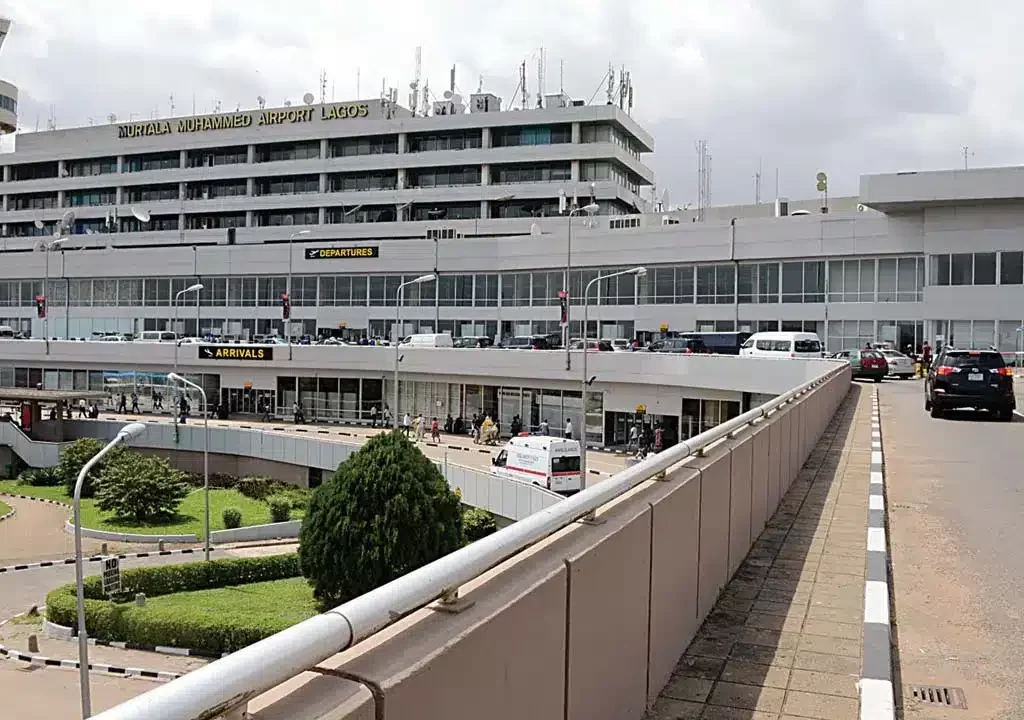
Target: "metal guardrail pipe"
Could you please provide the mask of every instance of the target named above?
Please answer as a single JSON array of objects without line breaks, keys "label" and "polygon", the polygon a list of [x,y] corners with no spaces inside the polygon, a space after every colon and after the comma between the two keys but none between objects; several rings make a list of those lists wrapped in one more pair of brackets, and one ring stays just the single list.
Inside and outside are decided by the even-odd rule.
[{"label": "metal guardrail pipe", "polygon": [[843,371],[844,364],[743,414],[647,459],[577,494],[327,612],[314,617],[93,717],[98,720],[207,720],[231,711],[253,698],[367,638],[410,613],[438,599],[537,542],[581,518],[643,482],[657,476],[702,449],[733,434]]}]

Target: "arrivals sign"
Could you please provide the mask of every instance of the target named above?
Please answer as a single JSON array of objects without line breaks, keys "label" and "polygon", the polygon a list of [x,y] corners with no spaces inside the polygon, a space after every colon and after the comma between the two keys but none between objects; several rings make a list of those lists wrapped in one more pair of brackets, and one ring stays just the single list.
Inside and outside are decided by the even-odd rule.
[{"label": "arrivals sign", "polygon": [[252,361],[268,361],[273,360],[273,346],[242,346],[220,345],[199,345],[198,350],[198,358],[204,360],[229,360]]},{"label": "arrivals sign", "polygon": [[360,247],[314,247],[305,249],[305,259],[310,260],[335,259],[375,258],[379,257],[379,246],[362,246]]},{"label": "arrivals sign", "polygon": [[235,113],[230,113],[170,120],[155,120],[118,125],[118,139],[125,139],[173,134],[194,134],[220,130],[310,123],[314,121],[328,121],[367,118],[370,114],[370,104],[365,102],[346,103]]}]

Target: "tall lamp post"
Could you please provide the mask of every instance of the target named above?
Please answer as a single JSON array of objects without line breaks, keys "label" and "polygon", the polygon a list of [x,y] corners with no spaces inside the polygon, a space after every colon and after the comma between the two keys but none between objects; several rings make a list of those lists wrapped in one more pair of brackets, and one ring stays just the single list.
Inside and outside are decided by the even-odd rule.
[{"label": "tall lamp post", "polygon": [[84,594],[84,577],[80,504],[81,492],[85,477],[104,456],[117,445],[141,434],[147,429],[143,423],[132,423],[123,427],[112,440],[86,463],[78,474],[73,496],[75,563],[80,682],[82,714],[83,719],[91,717],[91,706],[88,651],[88,639],[85,619]]},{"label": "tall lamp post", "polygon": [[60,247],[68,239],[65,237],[58,237],[48,241],[41,242],[40,246],[45,254],[45,263],[43,292],[44,304],[43,330],[45,341],[46,354],[50,353],[50,338],[48,330],[49,306],[49,294],[48,290],[49,272],[49,260],[50,252]]},{"label": "tall lamp post", "polygon": [[[589,384],[587,367],[588,349],[588,300],[591,287],[600,282],[622,276],[633,275],[636,280],[647,275],[646,267],[638,266],[630,269],[595,278],[588,283],[584,290],[584,316],[582,330],[582,353],[581,402],[581,452],[580,459],[581,485],[584,490],[587,486],[586,461],[587,453],[586,422],[587,408],[586,401]],[[586,519],[593,520],[594,512],[587,514]]]},{"label": "tall lamp post", "polygon": [[173,372],[168,375],[169,381],[181,384],[194,389],[200,393],[202,400],[202,408],[204,424],[204,542],[204,559],[209,562],[211,549],[210,538],[210,508],[209,485],[209,435],[208,430],[209,410],[206,392],[201,386]]},{"label": "tall lamp post", "polygon": [[[297,231],[293,233],[289,236],[288,247],[288,254],[289,258],[288,265],[288,271],[286,291],[290,303],[292,295],[293,257],[293,242],[295,238],[310,234],[310,229]],[[285,332],[288,345],[289,359],[292,360],[292,338],[290,330],[291,326],[290,311],[288,317],[285,321]]]},{"label": "tall lamp post", "polygon": [[567,250],[565,274],[566,309],[566,321],[563,340],[566,350],[566,371],[571,370],[571,357],[569,349],[570,341],[570,316],[571,298],[569,294],[571,266],[572,238],[572,217],[580,212],[585,212],[589,215],[593,215],[600,209],[596,202],[584,206],[571,208],[568,213],[567,244]]},{"label": "tall lamp post", "polygon": [[[179,300],[182,296],[193,291],[197,294],[197,306],[199,302],[199,294],[204,288],[203,284],[196,283],[176,293],[174,299],[174,313],[173,328],[175,335],[174,344],[173,367],[174,372],[178,369],[178,357],[181,340],[177,337]],[[178,414],[172,407],[172,414],[175,426],[178,424]],[[197,316],[197,336],[199,330]]]},{"label": "tall lamp post", "polygon": [[437,275],[430,273],[399,284],[396,295],[396,319],[392,335],[395,349],[394,368],[393,410],[392,414],[394,431],[398,429],[399,415],[398,405],[399,401],[399,367],[400,363],[399,346],[401,335],[400,325],[401,309],[405,286],[416,285],[436,281]]}]

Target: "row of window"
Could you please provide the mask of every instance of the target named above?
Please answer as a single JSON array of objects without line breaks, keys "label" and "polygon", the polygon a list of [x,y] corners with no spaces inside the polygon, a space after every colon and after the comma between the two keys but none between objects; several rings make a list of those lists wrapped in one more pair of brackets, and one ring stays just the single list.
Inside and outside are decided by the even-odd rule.
[{"label": "row of window", "polygon": [[0,95],[0,110],[4,110],[16,115],[18,104],[17,100],[9,96],[4,95]]},{"label": "row of window", "polygon": [[[118,173],[118,160],[116,156],[67,161],[62,174],[56,161],[11,165],[9,181],[37,180],[64,176],[80,177]],[[494,148],[572,143],[572,124],[492,129],[490,146]],[[332,139],[327,142],[327,158],[399,153],[399,136],[394,134]],[[412,134],[407,136],[408,153],[483,148],[482,130],[447,133]],[[253,144],[253,162],[260,163],[315,159],[321,159],[321,141],[309,141]],[[187,167],[208,167],[249,162],[249,145],[226,148],[187,151],[185,163]],[[123,157],[121,168],[126,173],[181,168],[181,152],[172,151]],[[585,125],[581,128],[581,143],[610,142],[617,144],[639,160],[639,146],[620,130],[607,124]],[[0,95],[0,104],[11,99]]]},{"label": "row of window", "polygon": [[930,278],[931,284],[939,286],[994,285],[1017,285],[1024,284],[1024,251],[1003,251],[999,252],[943,254],[930,256],[931,263]]},{"label": "row of window", "polygon": [[[582,304],[584,290],[590,285],[588,299],[602,305],[677,304],[778,304],[835,302],[920,302],[923,285],[922,258],[910,257],[839,261],[804,261],[650,267],[645,278],[624,275],[594,282],[600,277],[614,273],[618,269],[581,269],[570,272],[569,291],[572,302]],[[557,305],[565,283],[563,270],[472,274],[441,274],[438,283],[405,288],[405,306],[434,306],[436,295],[441,306],[474,307],[532,307]],[[193,278],[166,278],[50,280],[51,305],[94,306],[168,306],[175,294],[194,282]],[[292,299],[294,306],[394,306],[399,283],[414,276],[370,274],[358,275],[293,276]],[[275,306],[287,288],[286,275],[199,278],[205,286],[198,299],[203,306]],[[40,280],[0,281],[0,306],[31,306],[41,290]],[[846,293],[847,267],[852,262],[856,271],[856,292]],[[825,288],[826,266],[829,275],[841,278],[844,284],[840,292]]]}]

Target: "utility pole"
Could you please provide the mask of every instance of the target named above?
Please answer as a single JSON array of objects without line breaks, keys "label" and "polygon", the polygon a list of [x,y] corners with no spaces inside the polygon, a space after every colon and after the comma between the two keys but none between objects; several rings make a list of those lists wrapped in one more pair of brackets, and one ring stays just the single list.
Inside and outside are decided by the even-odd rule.
[{"label": "utility pole", "polygon": [[974,152],[970,151],[968,146],[964,145],[966,146],[962,146],[962,154],[964,162],[964,171],[968,170],[968,158],[974,156]]}]

